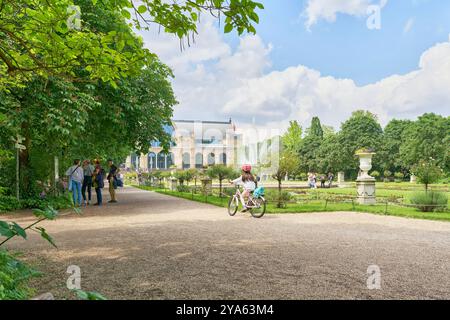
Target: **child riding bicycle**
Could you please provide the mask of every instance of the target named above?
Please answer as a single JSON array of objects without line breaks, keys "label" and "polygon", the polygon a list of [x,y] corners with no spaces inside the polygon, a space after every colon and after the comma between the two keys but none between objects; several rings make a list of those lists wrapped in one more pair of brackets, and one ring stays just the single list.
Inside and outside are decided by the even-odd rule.
[{"label": "child riding bicycle", "polygon": [[244,206],[242,212],[245,212],[249,210],[245,204],[246,204],[251,192],[253,192],[256,188],[256,181],[257,181],[255,177],[251,172],[252,167],[248,164],[246,164],[242,166],[242,175],[238,178],[229,182],[233,183],[232,184],[243,187],[244,191],[240,194],[241,202]]}]

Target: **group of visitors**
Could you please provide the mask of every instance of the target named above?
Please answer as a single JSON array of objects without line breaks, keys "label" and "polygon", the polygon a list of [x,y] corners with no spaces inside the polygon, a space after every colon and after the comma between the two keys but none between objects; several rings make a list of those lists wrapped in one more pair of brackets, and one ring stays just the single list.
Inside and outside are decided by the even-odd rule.
[{"label": "group of visitors", "polygon": [[[334,177],[333,173],[329,172],[327,176],[323,175],[320,176],[321,188],[327,188],[325,187],[331,188]],[[309,172],[308,175],[308,184],[309,188],[313,189],[317,189],[317,176],[315,172]],[[326,186],[326,184],[328,181],[328,186]]]},{"label": "group of visitors", "polygon": [[[83,205],[86,206],[91,204],[92,188],[95,189],[97,201],[94,205],[99,206],[103,205],[102,189],[104,188],[105,172],[101,165],[99,160],[95,160],[92,165],[90,160],[85,160],[81,163],[81,159],[75,159],[72,166],[66,171],[66,176],[68,176],[69,181],[68,185],[73,197],[73,202],[75,206],[79,206]],[[109,191],[111,199],[108,203],[117,203],[115,189],[122,184],[118,178],[119,168],[115,166],[111,158],[108,162],[109,171],[106,179],[109,184]]]}]

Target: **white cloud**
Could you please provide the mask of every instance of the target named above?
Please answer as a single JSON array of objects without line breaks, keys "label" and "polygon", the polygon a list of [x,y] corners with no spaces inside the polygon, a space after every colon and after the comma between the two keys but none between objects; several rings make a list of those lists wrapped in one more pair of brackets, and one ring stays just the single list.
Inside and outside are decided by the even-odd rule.
[{"label": "white cloud", "polygon": [[319,21],[322,19],[328,22],[335,22],[337,18],[337,14],[344,14],[354,16],[362,16],[366,15],[368,7],[371,5],[380,5],[380,7],[384,7],[387,3],[388,0],[314,0],[308,0],[307,6],[303,13],[306,18],[305,26],[309,29]]},{"label": "white cloud", "polygon": [[201,26],[199,36],[195,45],[181,52],[179,48],[178,40],[165,35],[145,34],[145,40],[149,47],[174,69],[175,77],[173,83],[175,92],[180,103],[175,109],[175,119],[227,120],[231,116],[241,128],[250,125],[255,121],[258,126],[284,129],[290,120],[299,120],[302,125],[307,126],[312,116],[319,116],[323,123],[337,127],[357,109],[367,109],[377,114],[382,124],[386,124],[391,118],[414,118],[426,112],[434,112],[449,115],[450,106],[450,41],[437,44],[423,53],[416,70],[403,75],[394,75],[365,86],[359,86],[351,79],[340,79],[329,76],[324,76],[318,71],[302,65],[293,66],[281,71],[269,71],[271,46],[266,44],[257,36],[247,36],[241,39],[239,45],[234,49],[224,41],[217,28],[209,22]]}]

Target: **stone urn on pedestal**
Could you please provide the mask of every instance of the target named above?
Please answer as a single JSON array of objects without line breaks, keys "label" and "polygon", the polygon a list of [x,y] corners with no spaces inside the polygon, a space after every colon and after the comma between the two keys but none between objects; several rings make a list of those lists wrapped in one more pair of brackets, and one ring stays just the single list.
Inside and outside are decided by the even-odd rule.
[{"label": "stone urn on pedestal", "polygon": [[367,149],[363,149],[356,152],[356,154],[359,158],[360,162],[360,172],[357,179],[356,183],[357,191],[357,203],[365,205],[371,205],[376,204],[376,200],[375,191],[376,191],[375,184],[376,179],[368,174],[372,167],[372,158],[375,154],[373,150]]},{"label": "stone urn on pedestal", "polygon": [[172,191],[177,191],[178,181],[176,178],[172,177],[170,177],[169,180],[169,190]]},{"label": "stone urn on pedestal", "polygon": [[206,195],[208,195],[212,194],[212,180],[210,178],[206,177],[202,179],[201,178],[202,189],[202,193]]}]

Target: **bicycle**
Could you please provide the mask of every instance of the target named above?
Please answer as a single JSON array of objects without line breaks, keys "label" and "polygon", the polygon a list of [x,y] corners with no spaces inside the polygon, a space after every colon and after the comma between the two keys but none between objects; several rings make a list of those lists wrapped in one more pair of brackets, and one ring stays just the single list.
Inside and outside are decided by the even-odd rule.
[{"label": "bicycle", "polygon": [[265,214],[266,210],[266,201],[263,196],[254,197],[252,193],[249,196],[246,204],[241,201],[241,193],[239,188],[237,185],[236,192],[230,199],[228,203],[228,212],[230,216],[234,216],[236,214],[239,207],[239,203],[248,208],[251,214],[255,218],[261,218]]}]

